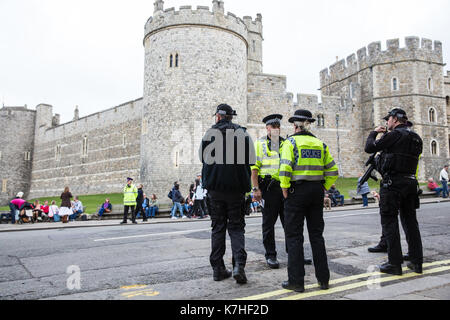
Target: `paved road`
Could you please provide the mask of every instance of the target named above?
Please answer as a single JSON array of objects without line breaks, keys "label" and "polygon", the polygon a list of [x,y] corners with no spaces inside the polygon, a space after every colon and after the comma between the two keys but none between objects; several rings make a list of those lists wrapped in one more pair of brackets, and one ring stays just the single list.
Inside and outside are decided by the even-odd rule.
[{"label": "paved road", "polygon": [[[300,295],[281,289],[280,283],[287,279],[286,266],[287,257],[284,251],[284,234],[280,224],[276,227],[277,243],[281,270],[269,270],[264,262],[264,251],[261,239],[261,217],[247,219],[246,246],[248,257],[247,273],[249,280],[248,285],[240,286],[231,279],[221,282],[212,282],[212,271],[209,265],[210,237],[210,221],[198,221],[190,223],[177,223],[97,227],[0,233],[0,299],[122,299],[176,300],[237,299],[245,298],[256,299],[450,299],[450,203],[425,204],[419,212],[419,221],[423,238],[426,272],[421,276],[408,272],[401,277],[380,276],[373,267],[385,261],[387,254],[369,254],[366,248],[377,243],[380,233],[378,209],[326,213],[326,228],[325,235],[331,273],[332,285],[330,291],[319,291],[316,287],[313,266],[306,266],[307,291]],[[228,242],[226,262],[231,263],[230,247]],[[306,242],[305,251],[307,257],[311,255],[310,246]]]}]

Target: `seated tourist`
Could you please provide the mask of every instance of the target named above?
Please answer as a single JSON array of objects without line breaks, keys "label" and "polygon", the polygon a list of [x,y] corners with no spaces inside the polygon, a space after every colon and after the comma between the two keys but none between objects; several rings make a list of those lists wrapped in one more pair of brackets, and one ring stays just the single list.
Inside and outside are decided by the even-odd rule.
[{"label": "seated tourist", "polygon": [[50,221],[59,222],[60,220],[59,213],[59,209],[57,205],[56,206],[56,201],[53,200],[51,203],[51,207],[50,205],[49,210],[48,216],[50,220]]},{"label": "seated tourist", "polygon": [[42,209],[41,215],[44,221],[45,219],[45,221],[49,220],[49,206],[48,201],[44,201],[44,205],[41,206],[41,211]]},{"label": "seated tourist", "polygon": [[73,214],[69,216],[70,221],[75,221],[77,217],[81,215],[83,212],[83,207],[82,202],[78,199],[77,195],[75,198],[74,196],[74,201],[72,207]]},{"label": "seated tourist", "polygon": [[38,199],[34,202],[33,217],[33,222],[42,221],[42,216],[41,218],[42,211],[41,206]]},{"label": "seated tourist", "polygon": [[104,213],[110,213],[112,210],[112,206],[109,198],[106,198],[105,203],[103,203],[98,213],[99,219],[100,220],[101,220]]},{"label": "seated tourist", "polygon": [[340,206],[344,206],[344,196],[340,194],[339,190],[337,190],[335,185],[331,185],[333,186],[329,189],[328,193],[332,202],[332,206],[338,206],[338,203]]},{"label": "seated tourist", "polygon": [[149,217],[152,218],[156,218],[156,214],[157,214],[159,209],[158,205],[158,201],[156,196],[157,195],[153,194],[149,202]]},{"label": "seated tourist", "polygon": [[428,184],[427,186],[430,191],[434,191],[435,193],[438,198],[443,190],[443,188],[439,187],[439,186],[436,182],[435,183],[433,178],[429,178],[428,180]]}]

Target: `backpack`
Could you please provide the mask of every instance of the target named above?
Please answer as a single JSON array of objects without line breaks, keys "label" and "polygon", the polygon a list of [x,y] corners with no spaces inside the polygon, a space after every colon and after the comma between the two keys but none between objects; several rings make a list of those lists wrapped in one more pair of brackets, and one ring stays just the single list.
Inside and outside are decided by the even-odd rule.
[{"label": "backpack", "polygon": [[173,198],[173,190],[171,190],[168,195],[168,198],[172,200]]}]

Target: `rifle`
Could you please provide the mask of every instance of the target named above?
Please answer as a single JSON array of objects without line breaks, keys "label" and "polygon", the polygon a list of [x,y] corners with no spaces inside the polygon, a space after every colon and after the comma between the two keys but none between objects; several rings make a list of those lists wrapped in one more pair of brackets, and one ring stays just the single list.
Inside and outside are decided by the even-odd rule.
[{"label": "rifle", "polygon": [[379,155],[377,156],[376,152],[375,154],[371,155],[365,165],[366,167],[369,166],[369,167],[359,182],[358,187],[360,187],[370,179],[373,179],[374,181],[378,181],[378,179],[375,172],[376,170],[376,165]]}]

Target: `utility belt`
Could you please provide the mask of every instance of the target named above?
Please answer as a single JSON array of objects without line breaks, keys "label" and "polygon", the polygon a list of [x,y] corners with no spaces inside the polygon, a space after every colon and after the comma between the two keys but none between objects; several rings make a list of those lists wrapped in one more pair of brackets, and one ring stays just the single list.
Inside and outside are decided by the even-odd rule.
[{"label": "utility belt", "polygon": [[413,180],[417,181],[416,176],[413,174],[398,173],[394,173],[392,174],[385,174],[381,182],[381,185],[386,188],[392,185],[393,183],[392,179],[398,179],[400,178]]},{"label": "utility belt", "polygon": [[274,188],[280,188],[280,181],[279,181],[275,179],[270,175],[266,175],[264,178],[260,176],[258,178],[258,182],[260,190],[261,190],[264,192],[272,190]]},{"label": "utility belt", "polygon": [[289,191],[292,195],[295,191],[295,188],[298,186],[305,184],[318,184],[323,185],[325,181],[312,181],[301,180],[297,181],[291,181],[291,186],[289,190]]}]

